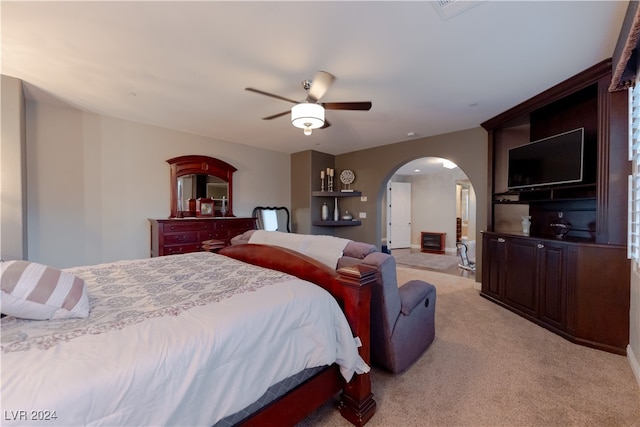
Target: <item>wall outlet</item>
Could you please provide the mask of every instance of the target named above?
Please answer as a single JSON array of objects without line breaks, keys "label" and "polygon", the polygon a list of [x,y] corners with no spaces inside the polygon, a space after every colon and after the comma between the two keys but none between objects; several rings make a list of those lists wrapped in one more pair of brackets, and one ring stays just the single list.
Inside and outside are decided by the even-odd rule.
[{"label": "wall outlet", "polygon": [[366,218],[366,212],[359,212],[359,218],[362,219]]},{"label": "wall outlet", "polygon": [[367,196],[361,196],[361,199],[360,197],[361,202],[367,202]]}]

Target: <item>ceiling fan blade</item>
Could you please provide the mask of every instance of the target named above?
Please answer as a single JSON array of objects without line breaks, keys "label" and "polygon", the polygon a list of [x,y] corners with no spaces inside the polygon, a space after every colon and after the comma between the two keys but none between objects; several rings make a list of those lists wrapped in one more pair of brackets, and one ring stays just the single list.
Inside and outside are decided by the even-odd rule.
[{"label": "ceiling fan blade", "polygon": [[325,109],[338,110],[370,110],[373,104],[369,101],[367,102],[338,102],[320,103]]},{"label": "ceiling fan blade", "polygon": [[263,120],[269,120],[283,116],[290,113],[290,110],[289,110],[276,114],[266,117],[263,118]]},{"label": "ceiling fan blade", "polygon": [[324,129],[329,127],[330,126],[332,125],[325,119],[324,125],[319,129]]},{"label": "ceiling fan blade", "polygon": [[306,100],[309,102],[316,102],[325,95],[325,94],[335,79],[335,76],[327,72],[323,71],[319,71],[314,77],[312,81],[311,86],[308,91],[308,95]]},{"label": "ceiling fan blade", "polygon": [[292,100],[281,96],[262,91],[257,89],[251,88],[245,88],[245,90],[257,93],[263,95],[271,97],[278,99],[296,104],[300,102],[298,101]]}]

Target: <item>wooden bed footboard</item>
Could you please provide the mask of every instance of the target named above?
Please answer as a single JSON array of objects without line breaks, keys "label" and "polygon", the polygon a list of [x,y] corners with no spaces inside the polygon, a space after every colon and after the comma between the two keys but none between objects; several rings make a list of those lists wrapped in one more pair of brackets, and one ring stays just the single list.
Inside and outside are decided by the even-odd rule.
[{"label": "wooden bed footboard", "polygon": [[[329,291],[336,299],[342,308],[355,336],[359,337],[362,343],[359,352],[365,362],[370,365],[370,313],[371,285],[375,280],[375,268],[361,265],[334,270],[307,256],[285,248],[266,245],[244,244],[226,247],[218,253],[248,263],[284,272],[314,283]],[[370,374],[355,374],[350,382],[346,383],[339,373],[339,369],[334,365],[315,376],[264,408],[242,423],[248,426],[257,425],[293,425],[325,403],[342,389],[341,399],[338,405],[341,415],[355,426],[362,426],[372,417],[376,409],[376,403],[372,395]]]}]

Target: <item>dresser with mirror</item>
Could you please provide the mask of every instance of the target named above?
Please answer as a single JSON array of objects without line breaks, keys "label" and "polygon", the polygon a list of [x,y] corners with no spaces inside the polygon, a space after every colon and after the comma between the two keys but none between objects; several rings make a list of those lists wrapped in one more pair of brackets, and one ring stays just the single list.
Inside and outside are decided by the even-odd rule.
[{"label": "dresser with mirror", "polygon": [[197,155],[186,155],[167,160],[170,166],[170,217],[166,219],[150,219],[151,229],[151,257],[192,252],[202,250],[202,241],[214,239],[228,245],[231,238],[255,227],[255,218],[237,217],[233,214],[233,173],[238,169],[223,161],[212,157]]}]

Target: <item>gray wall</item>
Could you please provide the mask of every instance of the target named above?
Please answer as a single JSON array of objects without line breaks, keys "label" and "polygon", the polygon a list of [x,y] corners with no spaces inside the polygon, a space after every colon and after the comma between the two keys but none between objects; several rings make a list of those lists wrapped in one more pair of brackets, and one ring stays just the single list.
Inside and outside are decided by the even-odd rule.
[{"label": "gray wall", "polygon": [[27,259],[27,245],[26,234],[27,230],[26,211],[26,175],[25,152],[26,141],[25,132],[25,115],[24,108],[25,102],[22,89],[22,82],[17,79],[3,75],[1,81],[1,109],[0,172],[0,259]]},{"label": "gray wall", "polygon": [[291,177],[292,199],[292,231],[301,234],[318,234],[316,235],[326,234],[333,235],[333,228],[329,227],[320,227],[312,225],[313,219],[319,217],[319,212],[323,199],[312,197],[312,191],[319,191],[321,187],[320,171],[325,170],[329,167],[334,167],[335,159],[333,155],[331,155],[312,150],[291,154]]},{"label": "gray wall", "polygon": [[[423,157],[442,157],[452,161],[466,174],[474,188],[476,197],[476,241],[481,243],[481,233],[487,223],[488,201],[487,175],[488,155],[488,139],[486,131],[480,127],[461,131],[382,146],[353,152],[336,156],[335,170],[339,172],[344,169],[352,169],[357,177],[352,187],[368,198],[366,202],[351,199],[340,207],[354,213],[365,212],[368,218],[362,220],[362,226],[336,228],[335,234],[341,237],[372,243],[380,247],[382,238],[382,221],[381,202],[387,182],[399,167],[412,160]],[[481,245],[477,244],[476,255],[478,266],[476,277],[479,282],[481,275]]]},{"label": "gray wall", "polygon": [[[234,215],[251,216],[253,208],[258,205],[290,206],[290,155],[282,153],[104,116],[79,110],[57,99],[48,99],[40,94],[34,97],[29,86],[25,85],[28,94],[23,113],[26,118],[26,177],[27,259],[61,268],[73,266],[148,257],[150,252],[150,226],[147,218],[167,218],[170,213],[169,165],[166,160],[180,155],[199,154],[218,158],[238,168],[234,175]],[[12,223],[14,215],[3,203],[0,220],[3,225]],[[20,179],[20,169],[15,167],[4,169],[4,148],[2,173],[10,172],[9,182]],[[4,133],[6,119],[3,113],[2,129]],[[24,238],[20,236],[15,239],[24,243]]]}]

